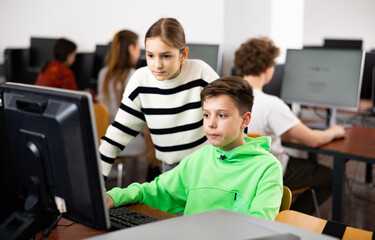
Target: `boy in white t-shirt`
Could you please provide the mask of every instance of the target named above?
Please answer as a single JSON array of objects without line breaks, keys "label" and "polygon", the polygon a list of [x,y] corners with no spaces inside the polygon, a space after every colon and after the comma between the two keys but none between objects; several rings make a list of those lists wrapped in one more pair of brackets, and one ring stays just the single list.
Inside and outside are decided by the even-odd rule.
[{"label": "boy in white t-shirt", "polygon": [[[235,67],[237,73],[250,83],[254,90],[254,98],[253,117],[247,131],[249,133],[258,133],[272,137],[271,151],[279,160],[283,167],[284,177],[283,175],[284,184],[292,190],[308,186],[311,186],[315,188],[319,204],[323,203],[331,194],[332,184],[332,171],[331,169],[319,164],[313,159],[302,159],[289,156],[281,144],[281,136],[285,134],[289,136],[294,141],[310,147],[316,147],[329,142],[334,139],[344,137],[345,131],[341,126],[335,125],[323,131],[310,129],[299,120],[282,100],[277,97],[266,94],[262,92],[263,86],[270,82],[274,72],[275,59],[279,54],[279,50],[270,39],[263,37],[251,39],[242,44],[237,50],[235,54]],[[297,198],[297,200],[292,204],[291,209],[310,214],[314,213],[314,207],[311,193],[307,191]]]}]

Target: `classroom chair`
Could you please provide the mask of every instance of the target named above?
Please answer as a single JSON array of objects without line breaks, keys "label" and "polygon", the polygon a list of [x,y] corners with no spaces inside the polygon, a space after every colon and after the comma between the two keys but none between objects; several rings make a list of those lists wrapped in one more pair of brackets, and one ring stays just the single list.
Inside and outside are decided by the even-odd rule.
[{"label": "classroom chair", "polygon": [[322,233],[339,238],[345,240],[369,240],[373,239],[373,232],[351,227],[341,223],[325,220],[314,216],[291,210],[286,210],[281,212],[276,216],[275,221],[281,222],[312,231],[318,233]]},{"label": "classroom chair", "polygon": [[283,188],[283,194],[280,207],[280,212],[285,210],[289,210],[291,205],[292,199],[292,194],[290,190],[287,186],[284,185]]},{"label": "classroom chair", "polygon": [[98,141],[99,146],[100,144],[100,138],[105,135],[107,129],[110,123],[110,119],[109,112],[107,108],[104,104],[95,103],[94,105],[94,109],[96,124],[97,133]]},{"label": "classroom chair", "polygon": [[[305,187],[297,189],[291,191],[291,194],[294,195],[301,194],[306,191],[310,191],[311,192],[314,204],[317,217],[320,217],[320,211],[317,199],[315,190],[313,187],[309,186]],[[255,133],[248,133],[247,136],[252,138],[256,138],[259,137],[264,136],[263,134]]]}]

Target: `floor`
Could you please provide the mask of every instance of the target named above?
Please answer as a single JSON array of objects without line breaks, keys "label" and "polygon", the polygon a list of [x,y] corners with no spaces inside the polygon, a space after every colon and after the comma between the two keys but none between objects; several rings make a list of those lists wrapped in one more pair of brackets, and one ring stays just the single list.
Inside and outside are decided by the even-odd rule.
[{"label": "floor", "polygon": [[[365,163],[359,163],[359,173],[356,181],[352,188],[353,179],[359,162],[353,161],[348,161],[346,167],[346,176],[345,211],[345,223],[350,226],[371,231],[375,231],[375,223],[374,219],[375,213],[375,184],[370,183],[366,184],[365,181]],[[124,172],[126,169],[126,174],[123,174],[122,185],[124,188],[134,181],[143,182],[147,180],[147,163],[144,159],[134,160],[125,161],[124,166]],[[332,199],[330,198],[320,206],[321,213],[321,217],[325,219],[330,219],[331,215],[331,209]],[[117,186],[117,165],[116,163],[106,183],[106,188],[108,189]],[[320,163],[331,167],[333,164],[333,160],[331,157],[324,155],[318,155],[318,160]],[[136,169],[142,169],[139,171]]]}]

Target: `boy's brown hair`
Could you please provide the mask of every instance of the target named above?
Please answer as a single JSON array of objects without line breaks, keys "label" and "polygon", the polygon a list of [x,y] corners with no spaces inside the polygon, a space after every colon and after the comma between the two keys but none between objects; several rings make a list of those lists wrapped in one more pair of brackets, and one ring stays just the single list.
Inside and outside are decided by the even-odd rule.
[{"label": "boy's brown hair", "polygon": [[269,38],[265,37],[259,37],[250,39],[244,43],[236,50],[235,55],[235,65],[236,73],[240,76],[246,76],[250,75],[254,76],[258,76],[262,73],[268,68],[275,64],[275,58],[279,55],[280,51]]},{"label": "boy's brown hair", "polygon": [[240,77],[234,76],[230,76],[228,77],[222,77],[212,82],[205,87],[204,88],[201,93],[201,99],[202,103],[209,98],[214,97],[221,95],[226,95],[230,97],[238,108],[241,115],[246,112],[251,112],[253,105],[254,98],[253,94],[253,90],[249,83]]}]

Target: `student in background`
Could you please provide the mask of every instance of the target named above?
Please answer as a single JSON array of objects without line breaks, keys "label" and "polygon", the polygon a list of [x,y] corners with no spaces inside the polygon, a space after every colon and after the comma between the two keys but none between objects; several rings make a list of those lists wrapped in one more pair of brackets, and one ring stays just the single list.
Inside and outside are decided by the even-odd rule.
[{"label": "student in background", "polygon": [[106,105],[109,111],[111,122],[113,122],[118,109],[121,103],[122,95],[123,94],[127,83],[134,72],[137,61],[140,55],[140,46],[137,33],[127,30],[122,30],[115,34],[112,40],[109,51],[106,57],[106,66],[101,69],[98,76],[98,94],[99,102]]},{"label": "student in background", "polygon": [[46,61],[42,66],[37,78],[36,85],[60,88],[74,90],[78,90],[78,88],[73,71],[68,68],[74,63],[76,55],[76,51],[77,47],[76,44],[69,40],[64,38],[59,38],[61,39],[56,40],[55,44],[53,48],[53,53],[54,59]]},{"label": "student in background", "polygon": [[[106,65],[100,71],[98,77],[98,96],[99,102],[105,105],[109,111],[110,115],[110,122],[112,123],[120,106],[123,93],[130,78],[135,71],[135,67],[140,55],[140,49],[139,38],[137,34],[128,30],[121,30],[115,34],[111,42],[109,51],[106,57]],[[146,127],[142,132],[138,134],[134,140],[129,144],[129,146],[116,156],[119,157],[139,156],[146,152],[146,144],[143,134],[149,134]],[[154,150],[151,147],[150,150]]]},{"label": "student in background", "polygon": [[224,77],[214,81],[205,87],[200,95],[203,106],[203,121],[204,131],[211,145],[205,146],[183,159],[177,167],[161,175],[151,182],[142,184],[134,183],[125,189],[115,188],[106,193],[108,208],[117,207],[129,203],[139,202],[173,213],[184,211],[185,215],[216,209],[226,209],[273,220],[279,211],[283,191],[282,174],[282,168],[280,162],[269,152],[271,137],[248,138],[243,136],[243,131],[250,123],[253,100],[253,92],[251,86],[240,77]]},{"label": "student in background", "polygon": [[147,67],[138,69],[131,77],[126,87],[121,104],[114,121],[107,130],[106,135],[102,138],[99,150],[102,162],[103,176],[108,177],[114,161],[119,152],[123,150],[146,125],[149,127],[157,158],[163,162],[162,171],[164,172],[174,167],[186,156],[207,143],[207,139],[204,135],[203,130],[202,108],[199,95],[204,86],[218,78],[218,74],[207,64],[200,60],[193,60],[187,59],[189,50],[186,46],[185,33],[180,23],[175,18],[162,18],[153,24],[146,33],[145,40]]},{"label": "student in background", "polygon": [[[274,67],[275,59],[279,54],[279,50],[270,39],[263,37],[251,39],[242,44],[235,53],[235,64],[236,72],[246,80],[254,89],[254,104],[251,123],[248,127],[247,133],[258,133],[272,137],[272,142],[271,151],[280,161],[283,167],[284,175],[284,184],[292,190],[308,186],[311,186],[315,188],[319,204],[323,203],[331,194],[332,184],[332,169],[319,164],[314,159],[302,159],[293,157],[288,155],[282,146],[280,137],[284,134],[290,136],[294,141],[310,147],[316,147],[329,142],[334,139],[344,137],[345,131],[342,127],[335,125],[324,131],[318,130],[312,130],[305,125],[295,116],[287,105],[280,98],[263,93],[262,89],[271,79],[274,72]],[[312,214],[314,210],[313,200],[310,192],[306,191],[292,204],[291,209],[297,210],[305,213]]]}]

